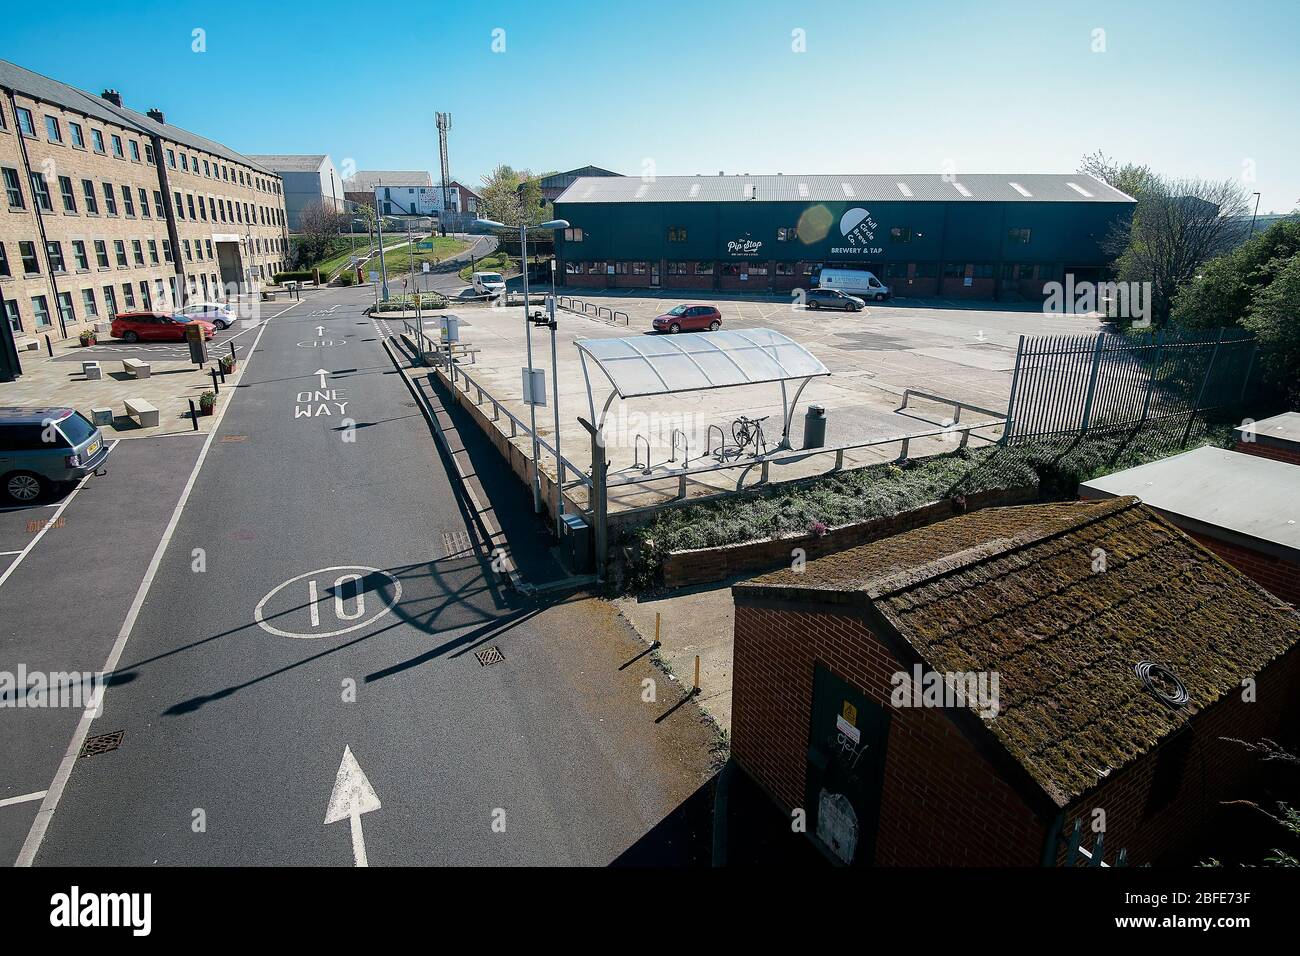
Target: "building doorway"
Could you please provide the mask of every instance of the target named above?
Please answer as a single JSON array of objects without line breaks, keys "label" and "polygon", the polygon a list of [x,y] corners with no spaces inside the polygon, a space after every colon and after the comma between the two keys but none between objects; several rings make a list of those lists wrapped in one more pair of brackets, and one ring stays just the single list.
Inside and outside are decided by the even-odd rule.
[{"label": "building doorway", "polygon": [[240,245],[237,238],[232,241],[218,239],[215,243],[222,284],[229,288],[243,289],[243,269]]}]

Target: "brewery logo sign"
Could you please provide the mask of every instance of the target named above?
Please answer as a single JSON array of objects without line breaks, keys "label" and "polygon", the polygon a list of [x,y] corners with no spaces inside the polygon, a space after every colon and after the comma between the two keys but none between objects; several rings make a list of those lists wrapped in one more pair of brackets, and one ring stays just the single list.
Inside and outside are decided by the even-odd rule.
[{"label": "brewery logo sign", "polygon": [[760,251],[763,244],[762,241],[745,238],[727,242],[727,250],[730,255],[737,256],[755,255]]},{"label": "brewery logo sign", "polygon": [[879,254],[883,251],[881,247],[873,245],[878,223],[867,210],[860,207],[855,207],[846,211],[841,218],[839,225],[840,232],[848,245],[832,247],[831,253],[851,255],[864,253]]}]

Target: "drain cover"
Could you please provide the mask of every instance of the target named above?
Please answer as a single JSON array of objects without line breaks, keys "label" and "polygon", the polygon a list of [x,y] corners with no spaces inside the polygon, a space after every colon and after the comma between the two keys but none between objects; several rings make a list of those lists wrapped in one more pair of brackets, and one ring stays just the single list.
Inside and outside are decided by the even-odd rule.
[{"label": "drain cover", "polygon": [[486,666],[498,663],[504,660],[504,655],[496,645],[482,650],[475,652],[475,656],[481,665]]},{"label": "drain cover", "polygon": [[469,531],[456,531],[458,532],[442,533],[443,553],[442,557],[446,558],[470,553],[473,549],[473,544]]},{"label": "drain cover", "polygon": [[85,742],[79,756],[86,757],[104,753],[115,750],[119,747],[124,735],[124,731],[111,733],[88,738]]}]

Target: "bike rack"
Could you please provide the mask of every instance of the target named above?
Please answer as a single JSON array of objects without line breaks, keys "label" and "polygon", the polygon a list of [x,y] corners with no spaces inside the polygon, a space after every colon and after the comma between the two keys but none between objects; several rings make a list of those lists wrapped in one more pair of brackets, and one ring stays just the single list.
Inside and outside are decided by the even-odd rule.
[{"label": "bike rack", "polygon": [[639,442],[644,441],[647,449],[647,453],[645,465],[641,473],[648,476],[651,472],[651,448],[649,439],[639,433],[634,440],[634,467],[640,466],[639,449]]},{"label": "bike rack", "polygon": [[710,424],[706,433],[706,448],[705,457],[713,454],[711,439],[712,432],[716,429],[719,435],[719,454],[725,447],[725,433],[719,424]]},{"label": "bike rack", "polygon": [[670,461],[676,461],[677,437],[681,435],[681,442],[684,454],[683,461],[683,466],[689,466],[689,447],[687,435],[681,428],[676,428],[672,430],[671,439],[671,450]]}]

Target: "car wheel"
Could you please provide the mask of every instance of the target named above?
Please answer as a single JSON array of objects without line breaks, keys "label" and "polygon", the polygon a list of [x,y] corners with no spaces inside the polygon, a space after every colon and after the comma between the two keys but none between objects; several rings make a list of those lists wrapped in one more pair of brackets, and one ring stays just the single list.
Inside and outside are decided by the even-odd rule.
[{"label": "car wheel", "polygon": [[883,302],[886,298],[883,293],[879,293],[875,295],[875,301],[879,302]]},{"label": "car wheel", "polygon": [[214,325],[216,329],[224,331],[229,327],[229,323],[224,320],[219,319],[214,321]]},{"label": "car wheel", "polygon": [[721,326],[721,322],[718,320],[713,320],[709,326],[709,331],[717,331]]},{"label": "car wheel", "polygon": [[862,306],[855,304],[851,304],[849,308],[851,312],[857,313],[862,310]]},{"label": "car wheel", "polygon": [[136,343],[139,339],[139,334],[132,330],[128,330],[122,336],[123,340],[128,343]]},{"label": "car wheel", "polygon": [[18,504],[27,504],[37,499],[45,489],[46,482],[40,476],[30,472],[21,471],[8,474],[4,480],[4,493],[9,500]]},{"label": "car wheel", "polygon": [[673,322],[669,328],[669,333],[676,334],[681,332],[681,327],[679,323]]},{"label": "car wheel", "polygon": [[820,309],[820,304],[814,301],[807,304],[807,308],[810,310],[816,310]]}]

